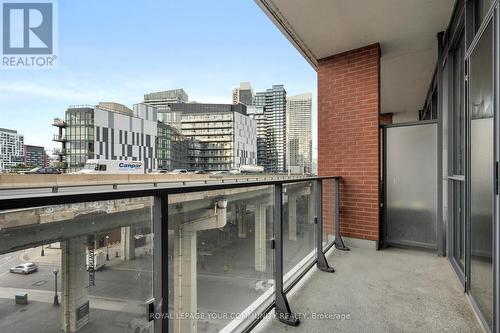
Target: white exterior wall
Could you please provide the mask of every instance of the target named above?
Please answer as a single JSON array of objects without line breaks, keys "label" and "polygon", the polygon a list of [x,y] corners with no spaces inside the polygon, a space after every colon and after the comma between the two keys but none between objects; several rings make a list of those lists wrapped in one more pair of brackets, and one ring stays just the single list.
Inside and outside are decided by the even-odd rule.
[{"label": "white exterior wall", "polygon": [[234,115],[234,152],[234,168],[238,168],[242,165],[253,165],[257,164],[257,121],[245,115],[235,112]]},{"label": "white exterior wall", "polygon": [[0,129],[0,170],[6,169],[10,169],[11,167],[24,162],[23,158],[24,154],[24,136],[16,132],[16,131]]},{"label": "white exterior wall", "polygon": [[286,124],[287,131],[286,149],[288,170],[293,173],[311,172],[312,152],[312,93],[306,93],[300,95],[287,97],[286,114],[287,119]]},{"label": "white exterior wall", "polygon": [[150,171],[155,168],[155,143],[157,135],[157,117],[156,108],[143,104],[134,105],[134,113],[129,115],[96,108],[94,112],[95,130],[96,134],[95,151],[97,159],[122,160],[136,160],[145,162],[146,171]]}]

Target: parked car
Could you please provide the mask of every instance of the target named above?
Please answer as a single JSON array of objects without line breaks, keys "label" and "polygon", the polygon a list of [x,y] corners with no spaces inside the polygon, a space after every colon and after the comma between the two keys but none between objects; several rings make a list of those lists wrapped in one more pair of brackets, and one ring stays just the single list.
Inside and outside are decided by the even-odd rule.
[{"label": "parked car", "polygon": [[222,171],[215,171],[211,172],[211,174],[216,175],[227,175],[228,173],[228,171],[224,170],[220,170]]},{"label": "parked car", "polygon": [[29,174],[61,174],[61,172],[59,169],[51,167],[37,167],[32,169],[27,172]]},{"label": "parked car", "polygon": [[196,174],[206,174],[208,173],[204,170],[197,170],[193,173]]},{"label": "parked car", "polygon": [[38,270],[38,266],[36,264],[32,263],[24,263],[19,265],[18,265],[11,268],[10,269],[9,271],[12,273],[19,274],[28,274],[36,272]]},{"label": "parked car", "polygon": [[185,169],[176,169],[172,171],[171,170],[170,174],[186,174],[189,172]]},{"label": "parked car", "polygon": [[270,279],[271,280],[261,280],[257,281],[253,287],[254,291],[258,292],[259,293],[263,293],[274,285],[274,281]]},{"label": "parked car", "polygon": [[149,173],[150,174],[167,174],[168,172],[168,170],[164,169],[159,169],[155,170]]}]

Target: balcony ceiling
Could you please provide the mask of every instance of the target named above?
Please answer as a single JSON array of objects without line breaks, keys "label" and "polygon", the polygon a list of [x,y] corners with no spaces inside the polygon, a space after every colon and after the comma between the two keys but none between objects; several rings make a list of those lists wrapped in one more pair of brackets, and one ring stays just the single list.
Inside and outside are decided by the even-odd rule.
[{"label": "balcony ceiling", "polygon": [[306,59],[316,68],[319,60],[340,53],[378,42],[381,47],[381,113],[415,112],[422,108],[428,88],[431,82],[437,58],[437,33],[445,30],[450,18],[455,0],[303,0],[255,0],[264,11]]}]

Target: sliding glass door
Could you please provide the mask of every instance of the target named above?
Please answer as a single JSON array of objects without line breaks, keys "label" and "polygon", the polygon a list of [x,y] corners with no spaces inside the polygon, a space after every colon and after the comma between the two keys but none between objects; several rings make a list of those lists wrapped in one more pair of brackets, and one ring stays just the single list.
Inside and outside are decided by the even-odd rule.
[{"label": "sliding glass door", "polygon": [[469,92],[468,107],[469,148],[469,220],[468,229],[469,233],[468,240],[469,267],[468,272],[468,288],[469,292],[489,327],[492,328],[493,318],[493,254],[494,192],[494,99],[493,40],[493,20],[490,20],[485,29],[479,32],[480,36],[477,42],[473,47],[468,59],[469,69],[468,88]]}]

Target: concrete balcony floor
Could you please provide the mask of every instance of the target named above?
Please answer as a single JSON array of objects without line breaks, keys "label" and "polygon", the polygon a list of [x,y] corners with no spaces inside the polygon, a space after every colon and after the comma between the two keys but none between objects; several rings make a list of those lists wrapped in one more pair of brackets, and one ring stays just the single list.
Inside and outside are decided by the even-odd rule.
[{"label": "concrete balcony floor", "polygon": [[[352,249],[348,252],[332,250],[327,255],[329,263],[335,267],[336,273],[325,273],[313,268],[290,292],[288,298],[293,312],[306,314],[298,327],[290,327],[273,318],[273,311],[257,325],[253,332],[306,332],[311,333],[344,332],[466,332],[483,332],[465,295],[462,287],[447,258],[439,257],[434,253],[423,251],[393,248],[377,251],[356,240],[346,240],[347,245]],[[349,315],[349,319],[311,319],[310,313],[328,313]]]}]

